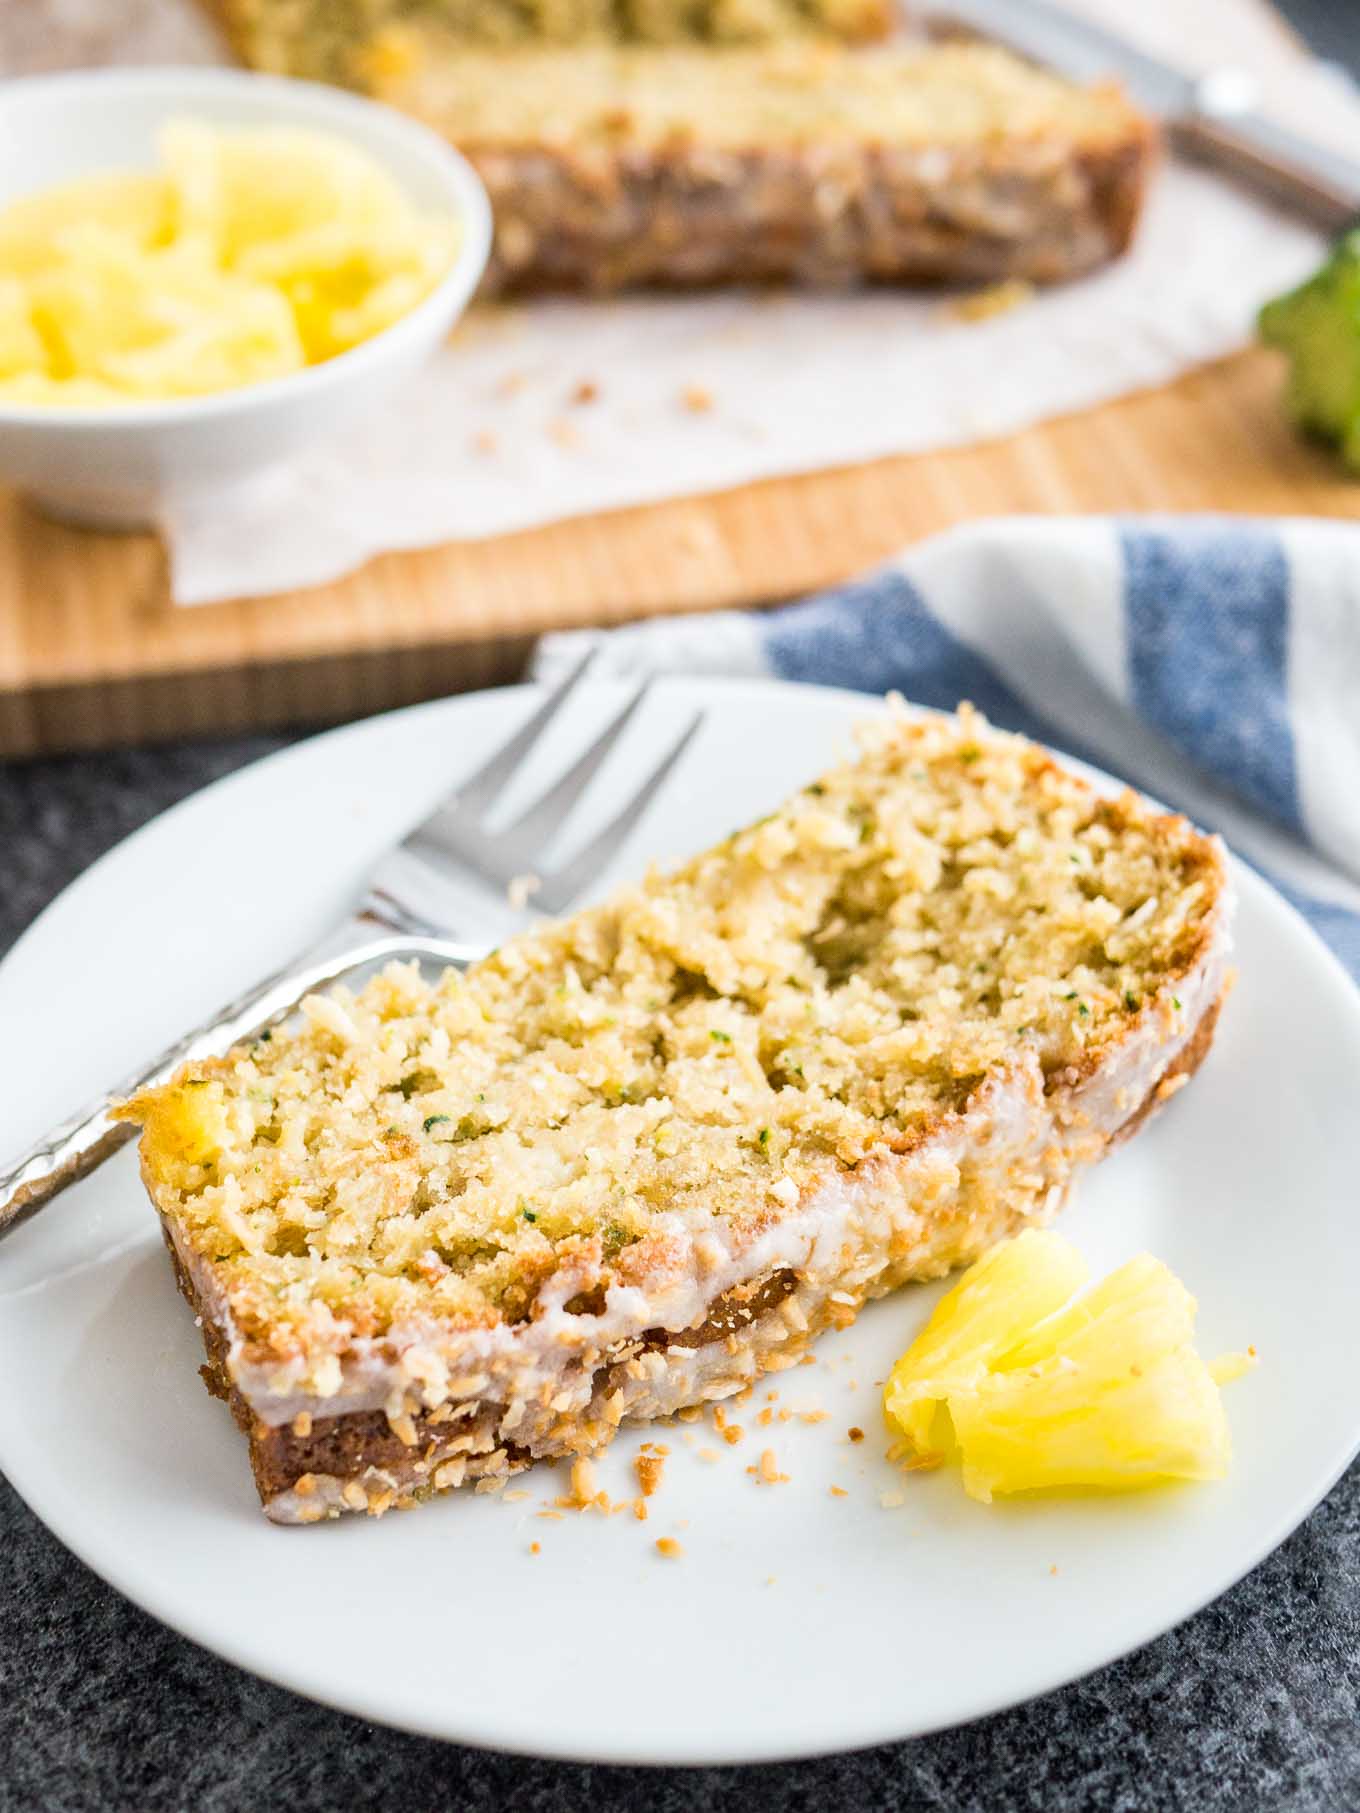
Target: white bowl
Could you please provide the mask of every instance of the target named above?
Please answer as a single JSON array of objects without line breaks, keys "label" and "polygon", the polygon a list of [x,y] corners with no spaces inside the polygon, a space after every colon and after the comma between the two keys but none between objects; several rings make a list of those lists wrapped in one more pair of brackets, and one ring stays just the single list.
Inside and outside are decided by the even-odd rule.
[{"label": "white bowl", "polygon": [[52,514],[94,525],[127,528],[152,524],[171,497],[202,493],[261,471],[379,406],[433,353],[467,303],[484,269],[491,242],[491,211],[483,186],[467,161],[433,132],[379,104],[317,85],[225,69],[106,69],[0,84],[0,207],[45,186],[108,169],[154,166],[157,132],[168,119],[186,114],[225,127],[308,126],[340,135],[372,156],[421,207],[453,213],[462,224],[459,252],[447,276],[413,311],[373,338],[326,362],[275,380],[201,397],[103,407],[72,408],[0,402],[0,477],[23,487]]}]

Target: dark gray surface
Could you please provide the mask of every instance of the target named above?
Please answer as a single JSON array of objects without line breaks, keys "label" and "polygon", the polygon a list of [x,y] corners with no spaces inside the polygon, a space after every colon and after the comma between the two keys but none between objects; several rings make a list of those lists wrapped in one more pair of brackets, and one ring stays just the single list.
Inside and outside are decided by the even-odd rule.
[{"label": "dark gray surface", "polygon": [[[403,1808],[405,1813],[507,1805],[524,1813],[570,1813],[574,1810],[777,1808],[792,1813],[871,1808],[1160,1813],[1161,1809],[1303,1810],[1324,1813],[1360,1808],[1360,1468],[1356,1468],[1273,1557],[1215,1605],[1129,1660],[1035,1704],[938,1737],[805,1765],[692,1773],[597,1769],[515,1760],[402,1736],[311,1705],[222,1663],[139,1612],[66,1553],[0,1478],[0,1813],[21,1809],[203,1809],[208,1813],[253,1809]],[[0,951],[96,855],[174,800],[276,745],[264,738],[0,769]],[[1354,54],[1360,39],[1360,0],[1294,0],[1290,9],[1328,55]],[[760,1684],[725,1679],[717,1640],[713,1676],[694,1690],[759,1694]],[[929,1634],[903,1631],[903,1669],[929,1665]],[[525,1693],[532,1693],[532,1655],[525,1657]],[[622,1646],[619,1667],[636,1665]]]},{"label": "dark gray surface", "polygon": [[1289,18],[1298,32],[1320,56],[1335,60],[1354,70],[1360,63],[1360,0],[1276,0],[1277,8]]},{"label": "dark gray surface", "polygon": [[[485,1755],[398,1735],[313,1706],[223,1664],[140,1613],[69,1555],[0,1480],[0,1809],[172,1809],[479,1808],[501,1803],[552,1813],[633,1806],[802,1808],[1086,1809],[1337,1809],[1360,1806],[1360,1477],[1358,1467],[1278,1553],[1215,1606],[1131,1659],[1034,1705],[928,1740],[815,1763],[752,1771],[663,1772],[578,1768]],[[93,858],[158,810],[277,743],[261,739],[0,768],[0,950]],[[718,1640],[712,1677],[694,1690],[759,1694],[760,1684],[723,1679]],[[929,1634],[903,1631],[903,1669],[929,1665]],[[525,1693],[532,1693],[532,1653],[525,1657]],[[621,1639],[620,1667],[636,1665]]]}]

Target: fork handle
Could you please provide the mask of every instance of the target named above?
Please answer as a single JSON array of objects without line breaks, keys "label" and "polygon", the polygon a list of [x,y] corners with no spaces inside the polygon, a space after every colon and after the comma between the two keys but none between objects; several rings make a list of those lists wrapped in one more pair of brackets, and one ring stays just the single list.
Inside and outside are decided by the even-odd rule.
[{"label": "fork handle", "polygon": [[136,1125],[112,1119],[114,1102],[165,1082],[185,1063],[223,1055],[234,1045],[287,1017],[306,995],[365,963],[421,957],[461,966],[483,954],[483,948],[441,939],[367,935],[363,920],[347,924],[302,959],[273,974],[175,1042],[143,1068],[48,1132],[0,1176],[0,1237],[70,1185],[99,1166],[137,1133]]}]

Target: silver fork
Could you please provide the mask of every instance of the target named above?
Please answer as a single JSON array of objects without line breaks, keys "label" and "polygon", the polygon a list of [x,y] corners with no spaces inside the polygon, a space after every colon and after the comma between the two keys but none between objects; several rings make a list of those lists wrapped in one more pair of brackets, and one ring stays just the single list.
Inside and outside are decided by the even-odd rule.
[{"label": "silver fork", "polygon": [[[165,1081],[186,1062],[217,1056],[288,1017],[306,995],[352,971],[386,961],[418,959],[462,967],[486,954],[517,917],[506,896],[520,878],[528,878],[639,710],[649,691],[645,683],[555,782],[507,828],[488,830],[484,815],[505,792],[542,735],[584,679],[593,658],[589,654],[537,708],[505,744],[377,864],[353,913],[315,946],[190,1032],[142,1069],[56,1127],[0,1175],[0,1237],[135,1136],[136,1128],[110,1118],[114,1102]],[[532,880],[533,907],[557,914],[571,905],[623,844],[681,758],[704,719],[698,712],[624,804],[567,862]],[[486,939],[470,942],[450,936],[464,914]]]}]

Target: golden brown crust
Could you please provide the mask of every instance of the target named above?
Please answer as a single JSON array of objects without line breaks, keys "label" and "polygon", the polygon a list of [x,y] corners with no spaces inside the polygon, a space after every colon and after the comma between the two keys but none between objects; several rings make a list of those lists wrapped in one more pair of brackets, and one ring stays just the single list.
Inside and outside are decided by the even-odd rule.
[{"label": "golden brown crust", "polygon": [[1156,125],[1148,118],[1130,118],[1128,139],[1122,146],[1097,154],[1081,153],[1077,161],[1091,186],[1094,210],[1104,225],[1113,256],[1125,252],[1131,243],[1146,199],[1149,184],[1160,157],[1161,143]]},{"label": "golden brown crust", "polygon": [[1083,275],[1127,250],[1141,207],[1156,143],[1150,129],[1139,129],[1125,143],[1053,159],[955,157],[944,175],[923,180],[916,161],[868,146],[833,156],[811,149],[757,149],[726,155],[717,171],[711,153],[687,146],[620,153],[608,169],[560,148],[463,145],[487,187],[499,228],[485,293],[571,290],[603,295],[630,287],[700,287],[736,282],[794,282],[812,287],[1023,280],[1053,284]]}]

